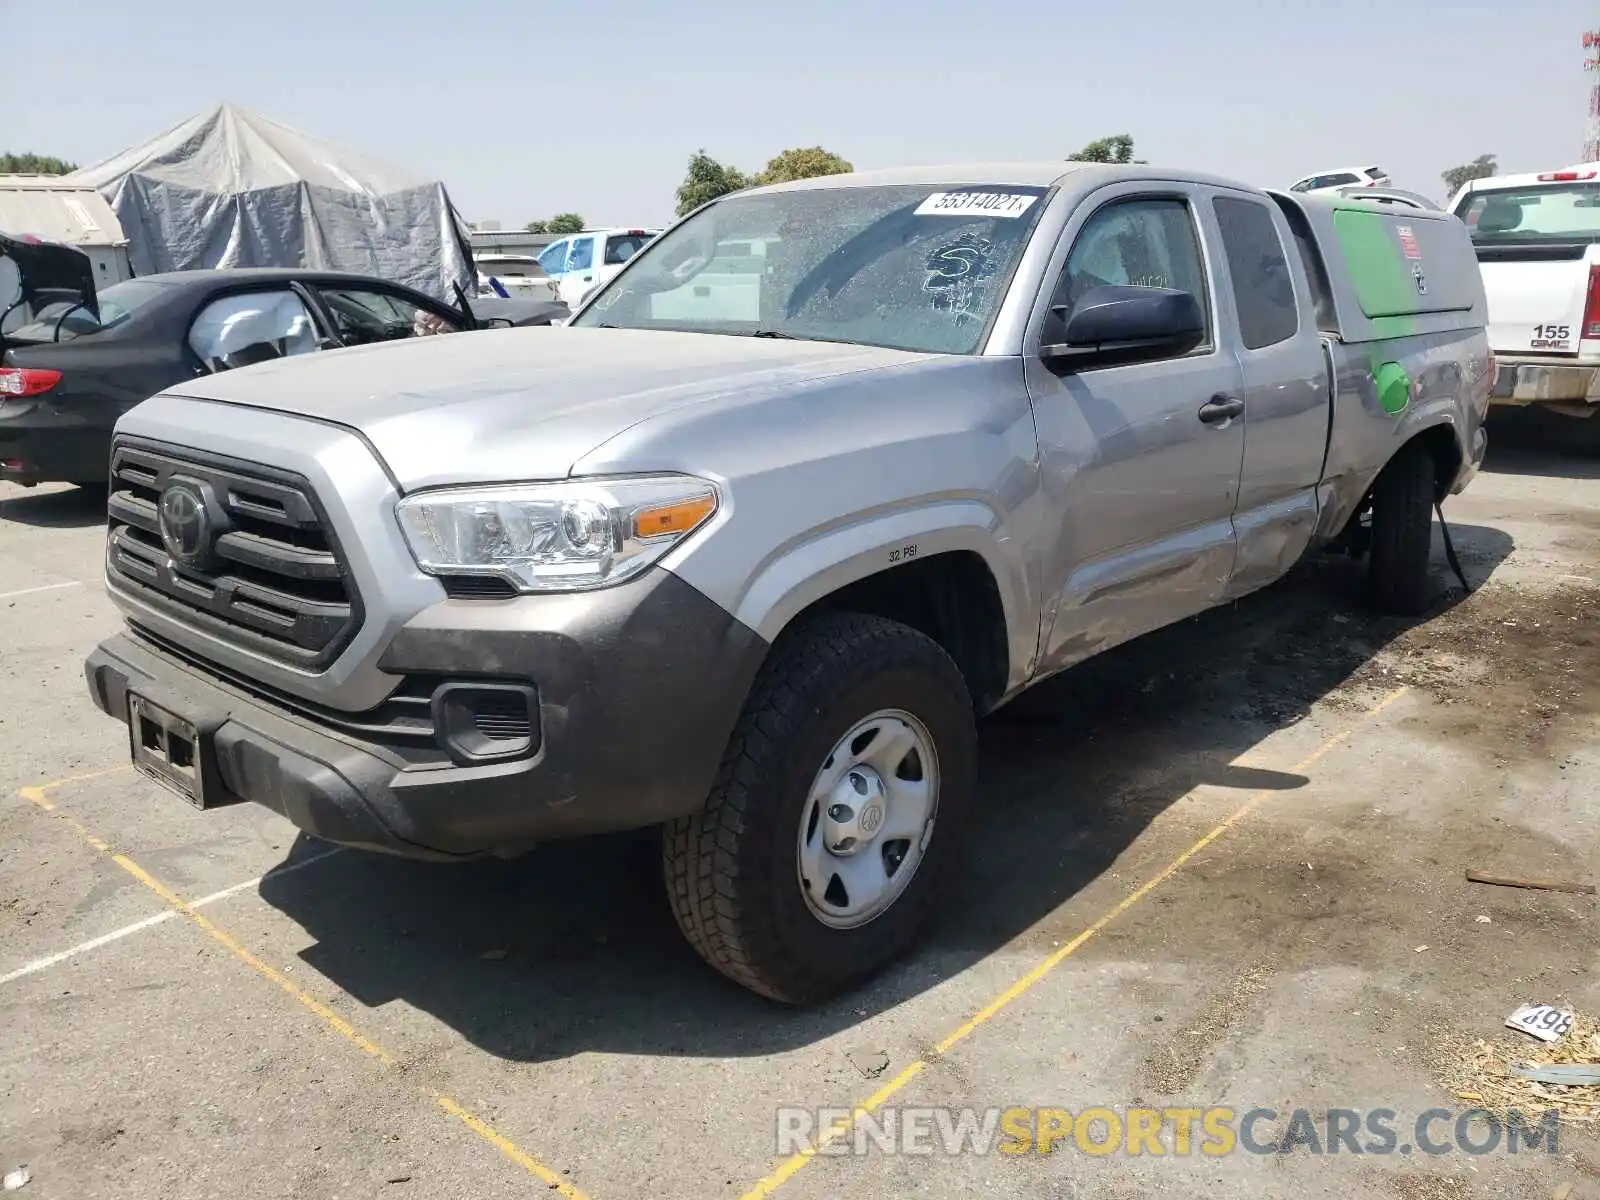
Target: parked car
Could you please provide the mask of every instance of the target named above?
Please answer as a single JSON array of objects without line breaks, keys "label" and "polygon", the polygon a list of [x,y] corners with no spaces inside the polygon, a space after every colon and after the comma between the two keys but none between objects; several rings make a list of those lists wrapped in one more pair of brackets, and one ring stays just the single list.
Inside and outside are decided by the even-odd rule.
[{"label": "parked car", "polygon": [[592,292],[618,273],[631,258],[661,231],[657,229],[624,229],[618,228],[587,231],[553,243],[540,253],[539,263],[555,285],[557,297],[574,309]]},{"label": "parked car", "polygon": [[148,396],[180,381],[269,359],[341,347],[498,325],[546,325],[568,314],[565,304],[531,299],[484,299],[465,308],[446,305],[405,287],[364,276],[290,269],[202,270],[144,276],[96,290],[84,256],[67,246],[30,246],[0,236],[0,311],[15,311],[23,323],[0,321],[0,478],[28,485],[56,481],[94,485],[106,482],[112,426],[121,415]]},{"label": "parked car", "polygon": [[1377,165],[1364,167],[1338,168],[1318,172],[1301,178],[1291,185],[1290,192],[1307,193],[1340,189],[1351,186],[1386,186],[1392,181],[1387,172]]},{"label": "parked car", "polygon": [[546,274],[536,257],[531,255],[498,254],[477,256],[474,261],[478,274],[478,295],[486,297],[500,296],[502,292],[496,290],[495,283],[499,284],[506,297],[519,297],[555,301],[557,297],[554,284]]},{"label": "parked car", "polygon": [[1587,418],[1595,415],[1600,404],[1600,163],[1558,170],[1469,181],[1452,199],[1449,208],[1467,224],[1480,267],[1489,302],[1489,337],[1499,363],[1491,402],[1497,405],[1536,405],[1548,411]]},{"label": "parked car", "polygon": [[[184,382],[124,416],[114,444],[105,587],[130,623],[86,660],[93,702],[131,728],[134,764],[201,809],[254,800],[327,841],[425,858],[503,855],[566,836],[660,825],[666,886],[680,927],[707,962],[756,993],[795,1003],[828,996],[904,951],[950,892],[975,797],[976,719],[1091,654],[1272,584],[1316,545],[1365,547],[1371,601],[1411,614],[1430,604],[1431,511],[1478,471],[1490,375],[1483,289],[1465,227],[1449,215],[1262,190],[1202,174],[1060,162],[839,175],[735,193],[707,205],[650,244],[561,330],[361,349]],[[678,299],[718,260],[729,308],[686,311]],[[753,297],[734,269],[758,243],[764,265]]]}]

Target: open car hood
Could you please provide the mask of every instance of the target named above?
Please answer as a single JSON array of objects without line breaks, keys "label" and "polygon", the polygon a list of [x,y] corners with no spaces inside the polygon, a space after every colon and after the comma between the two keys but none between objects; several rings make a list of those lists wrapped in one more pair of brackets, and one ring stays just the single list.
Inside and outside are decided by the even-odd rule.
[{"label": "open car hood", "polygon": [[26,305],[35,315],[47,304],[63,302],[82,306],[99,319],[98,300],[91,261],[84,253],[65,245],[22,240],[0,233],[0,328],[13,323],[3,319],[20,306]]}]

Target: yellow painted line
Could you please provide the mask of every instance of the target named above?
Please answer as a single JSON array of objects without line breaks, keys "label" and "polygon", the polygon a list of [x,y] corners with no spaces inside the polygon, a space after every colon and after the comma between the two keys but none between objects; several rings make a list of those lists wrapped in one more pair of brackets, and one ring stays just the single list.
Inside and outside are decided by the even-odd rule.
[{"label": "yellow painted line", "polygon": [[[1048,956],[936,1045],[931,1053],[911,1064],[877,1092],[853,1108],[851,1116],[821,1132],[812,1145],[780,1163],[771,1173],[755,1183],[741,1200],[759,1200],[772,1195],[828,1145],[852,1130],[860,1119],[873,1113],[919,1075],[928,1065],[957,1046],[1027,992],[1118,917],[1180,871],[1190,861],[1279,791],[1265,788],[1253,796],[1156,874],[1071,940]],[[1356,733],[1354,725],[1329,738],[1289,770],[1297,773],[1308,769]],[[1410,690],[1402,685],[1366,711],[1364,720],[1380,714]]]},{"label": "yellow painted line", "polygon": [[[64,786],[103,777],[109,775],[132,770],[131,765],[124,764],[87,773],[59,778],[39,785],[20,789],[18,793],[47,811],[54,811],[55,805],[47,800],[47,793]],[[79,833],[86,832],[79,826]]]},{"label": "yellow painted line", "polygon": [[[365,1036],[333,1010],[289,979],[285,974],[259,958],[132,859],[117,852],[74,817],[60,809],[46,794],[50,789],[111,773],[107,771],[58,780],[46,785],[19,789],[20,796],[67,823],[87,842],[165,902],[170,909],[194,924],[240,961],[271,982],[320,1019],[328,1029],[385,1066],[394,1067],[399,1062],[394,1054]],[[582,1191],[452,1098],[430,1089],[418,1089],[420,1094],[559,1195],[575,1200],[589,1200]]]}]

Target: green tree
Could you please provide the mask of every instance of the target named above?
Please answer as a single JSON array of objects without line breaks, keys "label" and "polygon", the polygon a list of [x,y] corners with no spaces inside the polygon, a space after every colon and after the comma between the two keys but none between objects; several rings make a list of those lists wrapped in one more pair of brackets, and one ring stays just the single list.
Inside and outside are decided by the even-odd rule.
[{"label": "green tree", "polygon": [[676,215],[681,216],[718,197],[749,187],[751,181],[744,173],[736,168],[719,163],[707,155],[703,148],[691,155],[684,181],[676,190]]},{"label": "green tree", "polygon": [[1069,160],[1074,161],[1115,164],[1141,163],[1145,160],[1134,159],[1134,140],[1130,134],[1117,134],[1092,141],[1076,153],[1069,156]]},{"label": "green tree", "polygon": [[548,232],[548,222],[544,220],[535,220],[528,222],[525,226],[525,231],[531,234],[543,234]]},{"label": "green tree", "polygon": [[1492,154],[1481,154],[1470,163],[1454,167],[1442,172],[1441,177],[1451,195],[1468,182],[1494,176],[1498,171],[1497,156]]},{"label": "green tree", "polygon": [[751,181],[758,185],[770,184],[851,172],[855,169],[851,163],[819,146],[814,147],[787,149],[767,162],[765,169]]},{"label": "green tree", "polygon": [[557,235],[567,235],[581,232],[586,226],[584,219],[581,215],[571,212],[563,212],[551,217],[545,224],[544,232]]},{"label": "green tree", "polygon": [[42,156],[30,152],[21,154],[9,153],[0,153],[0,174],[35,174],[56,176],[67,174],[78,169],[77,165],[62,159],[49,156]]}]

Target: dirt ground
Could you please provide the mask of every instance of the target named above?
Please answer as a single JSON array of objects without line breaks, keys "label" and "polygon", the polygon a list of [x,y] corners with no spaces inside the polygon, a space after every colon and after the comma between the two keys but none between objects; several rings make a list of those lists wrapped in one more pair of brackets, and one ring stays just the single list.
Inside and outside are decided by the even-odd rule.
[{"label": "dirt ground", "polygon": [[[1445,508],[1473,593],[1455,586],[1436,539],[1437,608],[1419,622],[1374,618],[1358,605],[1359,569],[1338,558],[1310,562],[1272,590],[1111,653],[1037,689],[986,723],[971,868],[926,944],[871,985],[816,1011],[782,1010],[739,991],[699,964],[672,927],[649,839],[604,839],[547,848],[516,862],[444,867],[332,852],[252,805],[199,814],[126,770],[126,736],[86,699],[80,660],[118,622],[99,584],[100,512],[73,489],[0,490],[0,1174],[26,1164],[25,1198],[614,1196],[1189,1198],[1193,1196],[1600,1199],[1600,1144],[1578,1091],[1505,1090],[1507,1064],[1552,1053],[1501,1023],[1522,1002],[1565,1004],[1583,1021],[1559,1053],[1598,1062],[1595,896],[1471,884],[1466,870],[1586,883],[1600,879],[1600,457],[1565,454],[1561,426],[1498,423],[1488,471]],[[1109,1124],[1065,1137],[1050,1153],[857,1153],[855,1129],[966,1109],[1111,1110],[1254,1110],[1252,1143],[1226,1154],[1091,1152]],[[782,1115],[862,1105],[863,1120],[815,1156],[779,1143]],[[1509,1152],[1506,1097],[1566,1114],[1557,1141]],[[1331,1137],[1329,1109],[1357,1113],[1359,1147]],[[1376,1111],[1389,1110],[1396,1136],[1386,1149],[1368,1134]]]}]

